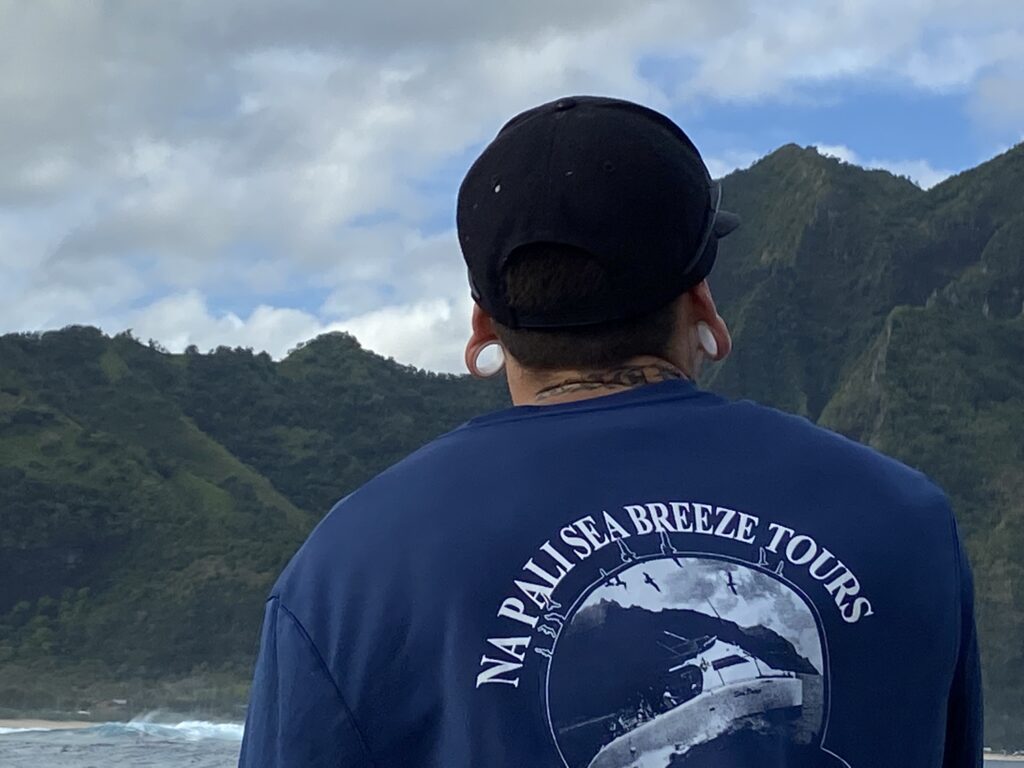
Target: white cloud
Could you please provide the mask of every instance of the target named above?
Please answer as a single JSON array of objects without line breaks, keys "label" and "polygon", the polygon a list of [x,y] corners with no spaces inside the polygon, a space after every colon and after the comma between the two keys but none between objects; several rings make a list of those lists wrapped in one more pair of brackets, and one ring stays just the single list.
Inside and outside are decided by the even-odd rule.
[{"label": "white cloud", "polygon": [[[1019,67],[1014,69],[1006,68],[987,75],[980,79],[971,100],[971,112],[978,123],[990,129],[1013,129],[1024,125],[1024,63]],[[1024,39],[1020,43],[1024,50]]]},{"label": "white cloud", "polygon": [[[971,113],[981,125],[1015,126],[1024,120],[1018,77],[1024,31],[1018,0],[797,0],[782,13],[756,0],[696,4],[646,0],[626,5],[609,0],[527,1],[499,6],[467,0],[438,0],[434,3],[303,0],[285,5],[265,0],[123,4],[115,15],[96,3],[0,0],[0,266],[0,331],[50,327],[71,323],[135,323],[171,347],[188,338],[202,347],[247,344],[279,353],[298,338],[348,322],[367,338],[366,344],[404,361],[432,367],[458,367],[466,279],[453,235],[429,235],[450,223],[455,189],[431,187],[441,169],[458,166],[515,111],[568,92],[601,92],[635,98],[662,108],[685,100],[690,107],[719,101],[794,98],[804,85],[842,78],[894,80],[920,88],[971,92]],[[947,172],[913,159],[867,161],[930,185]],[[639,76],[637,62],[646,55],[682,62],[663,89]],[[708,159],[718,177],[757,158],[738,149]],[[227,294],[252,309],[245,318],[224,313],[213,298]],[[297,290],[315,296],[288,310],[279,294]]]},{"label": "white cloud", "polygon": [[749,151],[736,150],[717,155],[706,157],[704,159],[712,178],[719,179],[734,171],[748,168],[761,157],[760,153]]},{"label": "white cloud", "polygon": [[896,175],[907,177],[923,189],[929,189],[953,175],[953,171],[947,169],[935,168],[927,161],[920,159],[916,160],[900,160],[896,161],[876,160],[868,161],[865,167],[885,169]]},{"label": "white cloud", "polygon": [[951,170],[934,168],[930,163],[923,159],[907,160],[882,160],[878,159],[862,160],[855,151],[844,145],[817,144],[816,147],[820,154],[838,159],[843,162],[869,169],[881,169],[886,170],[896,175],[908,178],[923,189],[929,189],[954,174]]},{"label": "white cloud", "polygon": [[100,324],[107,332],[115,332],[129,326],[137,338],[157,340],[170,350],[179,352],[193,344],[205,351],[221,345],[232,347],[247,347],[267,351],[275,357],[283,356],[300,341],[305,341],[319,334],[342,329],[336,324],[325,324],[312,314],[295,309],[258,306],[245,319],[231,312],[217,313],[211,311],[204,296],[195,289],[184,293],[171,295],[154,302],[144,309]]},{"label": "white cloud", "polygon": [[342,322],[341,327],[354,335],[365,346],[381,354],[418,367],[451,372],[465,372],[463,361],[463,349],[470,332],[469,323],[471,304],[467,297],[460,301],[437,299],[407,305],[386,307]]},{"label": "white cloud", "polygon": [[217,313],[211,310],[205,297],[196,290],[165,297],[136,312],[100,323],[103,329],[113,334],[128,326],[137,338],[157,340],[170,351],[181,352],[191,344],[206,352],[220,345],[264,350],[279,359],[298,344],[323,333],[346,331],[355,336],[364,347],[407,364],[439,371],[465,372],[462,360],[463,347],[469,333],[470,302],[468,298],[460,300],[433,299],[410,304],[386,306],[342,321],[325,322],[312,313],[294,309],[261,305],[244,317],[231,312]]},{"label": "white cloud", "polygon": [[853,164],[859,164],[859,160],[855,152],[845,145],[819,144],[815,145],[820,154],[838,159],[843,162]]}]

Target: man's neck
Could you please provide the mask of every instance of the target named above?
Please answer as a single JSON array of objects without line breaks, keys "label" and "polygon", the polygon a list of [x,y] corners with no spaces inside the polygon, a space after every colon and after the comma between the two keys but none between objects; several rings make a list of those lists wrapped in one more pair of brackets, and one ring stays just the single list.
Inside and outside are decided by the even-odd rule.
[{"label": "man's neck", "polygon": [[688,378],[681,369],[663,359],[651,356],[637,357],[616,368],[597,370],[570,370],[555,372],[510,371],[509,384],[513,402],[517,405],[541,405],[563,403],[599,397],[621,392],[648,384]]}]

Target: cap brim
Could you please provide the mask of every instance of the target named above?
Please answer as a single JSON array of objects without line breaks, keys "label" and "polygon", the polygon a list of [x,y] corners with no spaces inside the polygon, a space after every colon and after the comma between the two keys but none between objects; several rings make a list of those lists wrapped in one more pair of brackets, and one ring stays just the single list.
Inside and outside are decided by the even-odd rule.
[{"label": "cap brim", "polygon": [[713,227],[713,233],[715,237],[720,239],[728,235],[740,227],[741,223],[740,217],[736,214],[722,210],[718,210]]}]

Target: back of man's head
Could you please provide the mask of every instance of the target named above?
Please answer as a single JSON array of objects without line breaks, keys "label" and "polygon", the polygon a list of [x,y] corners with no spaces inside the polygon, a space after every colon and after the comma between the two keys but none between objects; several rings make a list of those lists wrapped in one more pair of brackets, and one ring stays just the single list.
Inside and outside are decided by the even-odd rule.
[{"label": "back of man's head", "polygon": [[[675,306],[671,303],[639,316],[600,324],[541,329],[511,328],[495,322],[495,330],[506,352],[525,368],[541,371],[573,369],[586,370],[613,368],[641,355],[664,357],[676,326]],[[615,287],[608,272],[598,260],[580,249],[557,244],[536,244],[523,247],[510,264],[505,275],[505,296],[508,306],[523,314],[541,313],[552,307],[575,308],[614,301]]]},{"label": "back of man's head", "polygon": [[459,240],[467,264],[474,301],[493,321],[495,332],[506,352],[524,367],[537,370],[609,368],[639,356],[663,357],[678,324],[675,300],[703,282],[715,262],[718,240],[739,224],[734,216],[719,211],[720,188],[713,182],[697,150],[685,133],[667,117],[640,105],[614,99],[572,96],[528,110],[509,121],[470,169],[460,189],[458,207]]}]

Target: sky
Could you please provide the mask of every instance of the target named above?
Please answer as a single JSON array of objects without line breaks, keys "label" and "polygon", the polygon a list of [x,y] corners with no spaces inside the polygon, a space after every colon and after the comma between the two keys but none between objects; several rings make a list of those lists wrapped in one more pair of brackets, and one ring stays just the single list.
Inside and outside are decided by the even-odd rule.
[{"label": "sky", "polygon": [[419,368],[460,372],[471,304],[454,228],[455,194],[466,168],[507,119],[523,109],[565,95],[587,93],[631,98],[668,113],[692,136],[716,177],[746,166],[790,141],[862,166],[888,168],[927,188],[1024,140],[1024,5],[1018,0],[632,0],[524,0],[501,4],[467,0],[291,0],[0,0],[0,332],[43,330],[84,323],[157,341],[172,350],[243,346],[281,357],[300,342],[332,330],[350,331],[367,348]]},{"label": "sky", "polygon": [[[817,624],[808,607],[794,591],[772,576],[742,565],[715,560],[680,556],[678,565],[673,559],[644,561],[616,574],[625,587],[617,583],[606,583],[594,590],[580,607],[580,611],[603,600],[615,602],[625,608],[636,606],[651,611],[660,611],[665,609],[688,610],[722,618],[744,628],[763,626],[792,643],[795,650],[812,664],[819,673],[823,672],[822,651]],[[645,580],[648,574],[657,585],[657,589]],[[729,586],[730,573],[735,593]]]}]

